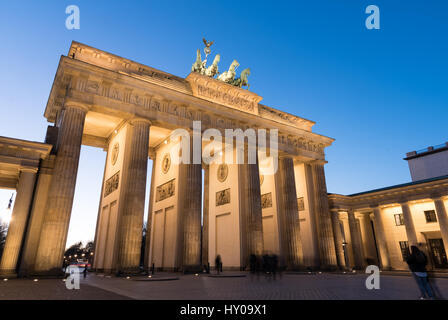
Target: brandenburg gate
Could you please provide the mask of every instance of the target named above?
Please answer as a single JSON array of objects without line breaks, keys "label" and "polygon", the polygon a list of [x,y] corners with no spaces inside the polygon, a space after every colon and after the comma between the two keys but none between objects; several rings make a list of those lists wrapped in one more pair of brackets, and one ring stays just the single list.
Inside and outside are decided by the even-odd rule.
[{"label": "brandenburg gate", "polygon": [[[235,60],[228,70],[218,75],[219,54],[208,68],[205,61],[210,53],[210,43],[206,43],[204,62],[199,49],[191,72],[185,79],[73,41],[67,56],[61,56],[44,115],[52,125],[48,127],[45,143],[0,139],[0,168],[13,168],[8,179],[2,179],[0,169],[0,186],[16,187],[17,197],[0,266],[0,274],[35,275],[52,275],[61,273],[75,189],[81,145],[101,148],[107,153],[96,230],[93,268],[99,272],[121,274],[138,272],[140,265],[145,204],[145,197],[149,197],[144,265],[147,270],[153,265],[159,270],[194,272],[209,262],[213,265],[217,255],[221,256],[225,270],[248,270],[250,254],[276,253],[281,257],[281,264],[292,270],[308,267],[330,269],[338,267],[324,171],[325,150],[334,140],[312,132],[313,122],[261,104],[262,97],[247,89],[250,69],[244,69],[238,79],[235,69],[240,64]],[[237,158],[234,141],[221,143],[215,138],[229,130],[246,133],[263,129],[268,133],[267,146],[262,150],[258,140],[255,161],[250,164],[248,151],[254,144],[244,140],[244,163],[223,160]],[[146,185],[148,158],[153,161],[150,187]],[[262,168],[274,162],[278,164],[274,173],[265,173]],[[173,132],[180,129],[191,134],[190,138],[173,136]],[[185,155],[185,146],[192,151],[185,162],[175,159]],[[207,161],[203,156],[205,150],[215,161]],[[277,150],[272,150],[272,137],[276,138]],[[194,123],[200,123],[200,132],[194,130]],[[199,148],[201,157],[197,160],[195,148]]]}]

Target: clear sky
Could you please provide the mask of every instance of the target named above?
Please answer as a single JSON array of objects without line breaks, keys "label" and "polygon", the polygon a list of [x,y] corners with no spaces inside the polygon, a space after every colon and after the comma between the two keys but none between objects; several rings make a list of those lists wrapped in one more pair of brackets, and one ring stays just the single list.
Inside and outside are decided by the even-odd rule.
[{"label": "clear sky", "polygon": [[[329,192],[348,194],[411,181],[407,165],[402,159],[407,152],[448,141],[446,126],[448,112],[447,63],[448,1],[349,0],[281,1],[70,1],[0,1],[0,96],[1,100],[0,135],[39,141],[43,141],[47,124],[43,114],[60,56],[67,54],[71,41],[75,40],[182,77],[188,76],[197,48],[203,49],[202,37],[215,41],[212,52],[221,54],[220,70],[227,69],[233,59],[240,61],[240,69],[251,67],[251,90],[264,97],[261,103],[316,121],[313,131],[337,139],[327,151],[326,177]],[[83,146],[68,244],[76,241],[93,239],[105,156],[102,150]],[[367,30],[365,26],[365,8],[372,3],[380,8],[380,30]],[[79,6],[81,19],[80,30],[67,30],[65,8],[72,3]],[[0,191],[0,211],[4,209],[12,192]]]}]

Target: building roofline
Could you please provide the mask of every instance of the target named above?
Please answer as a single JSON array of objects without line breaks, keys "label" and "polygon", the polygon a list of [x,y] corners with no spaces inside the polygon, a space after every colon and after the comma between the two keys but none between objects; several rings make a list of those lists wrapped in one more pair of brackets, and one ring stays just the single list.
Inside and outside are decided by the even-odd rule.
[{"label": "building roofline", "polygon": [[448,150],[448,142],[445,143],[437,146],[431,146],[425,149],[420,150],[416,151],[408,152],[403,160],[409,160],[421,157],[440,152]]},{"label": "building roofline", "polygon": [[440,180],[448,179],[448,175],[444,175],[446,176],[443,176],[432,178],[405,183],[391,186],[371,190],[358,193],[347,195],[347,197],[353,197],[361,195],[389,190],[408,186],[417,185]]}]

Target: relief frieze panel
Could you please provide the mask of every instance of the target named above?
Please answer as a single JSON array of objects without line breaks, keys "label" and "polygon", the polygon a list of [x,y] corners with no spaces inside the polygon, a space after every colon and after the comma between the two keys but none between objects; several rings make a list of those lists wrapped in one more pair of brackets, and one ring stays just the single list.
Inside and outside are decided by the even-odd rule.
[{"label": "relief frieze panel", "polygon": [[[203,128],[210,127],[222,129],[231,128],[241,128],[243,131],[251,126],[239,124],[233,119],[227,119],[218,114],[212,115],[193,108],[191,106],[181,105],[175,102],[152,97],[146,93],[128,88],[124,88],[116,86],[110,86],[99,81],[89,80],[78,76],[76,87],[79,90],[85,92],[107,97],[114,100],[128,103],[148,109],[155,112],[165,113],[182,119],[203,121]],[[319,143],[306,138],[279,133],[279,144],[285,145],[296,149],[308,151],[323,155],[325,146],[323,143]]]},{"label": "relief frieze panel", "polygon": [[104,189],[104,197],[106,197],[119,188],[119,175],[120,171],[119,171],[116,173],[108,179],[106,181]]},{"label": "relief frieze panel", "polygon": [[230,188],[216,192],[216,206],[219,206],[224,205],[230,203]]},{"label": "relief frieze panel", "polygon": [[272,193],[261,194],[261,201],[262,209],[268,208],[272,207]]},{"label": "relief frieze panel", "polygon": [[175,192],[175,179],[173,179],[161,185],[157,186],[156,191],[156,202],[158,202],[166,199],[170,197],[174,196]]}]

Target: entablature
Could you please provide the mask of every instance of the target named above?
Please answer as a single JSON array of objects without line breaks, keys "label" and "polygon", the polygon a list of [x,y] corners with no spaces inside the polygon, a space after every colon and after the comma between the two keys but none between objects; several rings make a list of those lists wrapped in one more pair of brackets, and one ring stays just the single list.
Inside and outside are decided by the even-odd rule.
[{"label": "entablature", "polygon": [[338,209],[343,210],[350,209],[354,209],[358,210],[393,204],[398,204],[404,202],[408,202],[432,198],[436,195],[442,196],[448,196],[448,178],[445,178],[427,182],[402,186],[395,188],[387,188],[386,190],[382,190],[355,195],[328,194],[330,209]]}]

